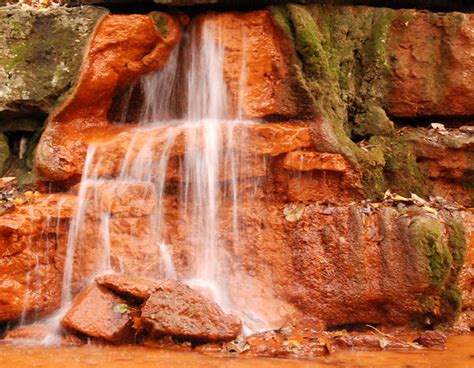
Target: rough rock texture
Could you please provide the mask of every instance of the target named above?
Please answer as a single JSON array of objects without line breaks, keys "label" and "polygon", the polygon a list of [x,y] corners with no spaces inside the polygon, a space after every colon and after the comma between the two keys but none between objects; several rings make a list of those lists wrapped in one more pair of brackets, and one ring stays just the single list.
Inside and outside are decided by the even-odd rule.
[{"label": "rough rock texture", "polygon": [[58,101],[66,95],[77,79],[82,60],[84,50],[93,32],[96,25],[108,12],[104,9],[92,7],[70,8],[63,7],[51,9],[46,12],[18,7],[0,8],[0,36],[2,40],[0,48],[0,117],[2,124],[6,123],[6,112],[12,114],[45,112],[50,113]]},{"label": "rough rock texture", "polygon": [[[160,68],[165,64],[171,51],[180,38],[180,26],[176,20],[167,14],[157,12],[150,15],[108,15],[100,23],[91,41],[82,65],[82,73],[72,94],[50,118],[37,150],[36,167],[40,174],[51,180],[66,180],[81,172],[88,141],[93,136],[101,132],[91,133],[94,129],[107,127],[109,123],[107,117],[116,89],[120,86],[131,84],[141,75]],[[155,20],[162,25],[156,25]]]},{"label": "rough rock texture", "polygon": [[[257,192],[257,198],[250,202],[242,202],[237,210],[241,225],[240,238],[246,239],[245,248],[232,237],[232,208],[229,203],[222,206],[219,223],[221,241],[227,246],[223,250],[232,263],[223,263],[232,302],[237,313],[251,313],[257,326],[261,325],[260,318],[275,326],[304,321],[308,326],[323,327],[363,323],[391,325],[402,325],[415,321],[434,324],[453,320],[461,308],[461,297],[466,310],[472,306],[472,242],[473,227],[468,226],[465,233],[462,224],[474,224],[472,214],[467,212],[450,213],[442,211],[433,219],[433,214],[415,206],[404,210],[391,207],[341,206],[306,204],[301,218],[291,222],[285,219],[285,203],[269,200],[281,197],[279,184],[276,189]],[[42,210],[40,203],[35,203],[34,218],[29,212],[32,207],[20,206],[14,213],[1,216],[0,228],[5,245],[0,261],[4,270],[0,286],[1,320],[14,320],[20,317],[25,299],[28,315],[41,315],[55,309],[59,305],[66,239],[64,232],[57,232],[58,226],[53,217],[61,219],[59,228],[64,230],[73,213],[72,197],[58,197]],[[150,219],[145,204],[153,201],[143,198],[143,191],[129,186],[110,191],[110,187],[101,188],[104,196],[116,198],[106,206],[114,209],[110,230],[112,268],[136,275],[151,275],[159,273],[159,251],[150,232]],[[172,245],[171,251],[178,274],[187,275],[196,257],[196,247],[183,235],[188,219],[176,211],[176,197],[168,195],[163,203],[166,214],[166,242]],[[82,229],[76,256],[73,283],[75,291],[95,274],[101,260],[100,250],[86,245],[99,243],[100,211],[92,210]],[[41,242],[31,242],[28,248],[29,239],[39,239],[47,235],[51,242],[49,259]],[[465,251],[467,260],[461,273],[459,284],[461,294],[456,286]],[[43,227],[46,209],[52,216],[49,227]],[[62,209],[56,214],[58,201],[62,203]],[[56,252],[51,251],[56,247],[57,238],[61,244]]]},{"label": "rough rock texture", "polygon": [[471,81],[474,80],[474,14],[451,13],[443,14],[437,14],[409,11],[399,11],[390,26],[385,45],[392,76],[385,104],[389,113],[397,117],[436,116],[474,116],[474,87]]},{"label": "rough rock texture", "polygon": [[[255,321],[255,328],[300,323],[319,328],[362,324],[407,325],[414,322],[429,327],[451,323],[464,306],[466,314],[473,307],[472,246],[472,212],[417,206],[394,207],[384,204],[348,204],[361,198],[363,188],[367,198],[381,198],[388,187],[401,194],[439,195],[472,207],[473,146],[471,133],[458,130],[398,129],[396,117],[471,116],[472,105],[472,71],[472,14],[439,14],[364,7],[306,6],[290,4],[263,11],[209,15],[202,17],[222,25],[226,53],[225,76],[235,106],[240,55],[247,54],[249,77],[243,107],[246,115],[273,121],[250,126],[241,158],[257,153],[239,175],[239,206],[235,210],[229,202],[222,203],[219,214],[219,244],[224,244],[223,275],[236,313]],[[92,141],[99,143],[95,165],[101,156],[112,164],[100,167],[101,174],[116,177],[126,150],[135,139],[135,156],[145,141],[152,141],[150,156],[156,159],[162,153],[166,127],[134,134],[130,126],[112,126],[107,117],[117,90],[136,81],[140,75],[163,66],[181,34],[178,20],[158,12],[152,17],[144,15],[109,15],[100,23],[90,45],[76,89],[51,117],[38,149],[37,169],[51,181],[76,180],[82,171],[86,145]],[[5,271],[0,276],[0,317],[2,321],[19,319],[23,310],[30,318],[54,310],[59,302],[66,241],[65,231],[76,201],[72,195],[54,195],[30,206],[20,206],[0,217],[0,264]],[[77,234],[72,291],[77,292],[97,273],[109,251],[113,270],[140,276],[161,275],[160,254],[154,233],[155,189],[150,182],[105,181],[79,190],[85,201],[92,203]],[[184,235],[190,220],[180,212],[176,189],[184,180],[179,168],[187,130],[180,131],[171,150],[165,197],[160,200],[168,222],[160,224],[179,275],[188,276],[199,254],[198,245]],[[123,330],[100,330],[102,338],[115,340]],[[110,293],[95,287],[87,292],[107,295],[104,306],[111,304]],[[239,217],[239,242],[235,240],[233,214]],[[148,322],[161,335],[165,328],[152,318]],[[186,324],[175,335],[189,338]],[[107,244],[99,233],[108,228]],[[193,335],[195,339],[213,339],[202,335]],[[229,177],[221,177],[223,188]],[[251,201],[244,194],[253,193]]]},{"label": "rough rock texture", "polygon": [[464,318],[468,327],[474,328],[474,245],[474,216],[469,216],[463,219],[465,229],[464,232],[458,228],[458,235],[462,241],[463,232],[466,240],[466,248],[464,260],[464,264],[459,275],[459,287],[461,291],[462,304],[463,308]]},{"label": "rough rock texture", "polygon": [[234,316],[225,314],[216,303],[206,298],[186,285],[178,281],[173,280],[169,280],[159,285],[160,286],[150,297],[143,306],[142,311],[141,319],[144,324],[150,328],[152,333],[159,336],[167,335],[188,340],[199,341],[229,341],[235,339],[241,331],[241,322]]},{"label": "rough rock texture", "polygon": [[22,316],[29,317],[39,317],[56,310],[60,304],[61,290],[64,262],[66,252],[68,221],[74,212],[75,198],[67,195],[53,196],[45,197],[17,207],[1,216],[0,225],[0,267],[2,271],[0,275],[0,321],[17,320]]},{"label": "rough rock texture", "polygon": [[[81,224],[77,230],[77,236],[75,240],[74,267],[72,278],[72,287],[75,292],[86,286],[101,270],[109,255],[112,269],[134,276],[161,275],[158,269],[160,262],[159,244],[153,241],[153,213],[156,203],[154,186],[150,183],[117,182],[107,181],[100,184],[92,184],[83,190],[85,202],[93,203],[83,215]],[[90,244],[104,244],[105,240],[103,236],[104,226],[107,226],[107,254],[103,246],[90,246]]]},{"label": "rough rock texture", "polygon": [[305,105],[305,94],[299,91],[300,87],[294,77],[294,71],[287,59],[289,54],[288,50],[291,46],[286,42],[281,29],[275,26],[270,12],[265,10],[245,13],[229,12],[204,17],[203,22],[217,27],[224,50],[224,78],[231,94],[231,103],[234,111],[240,108],[243,116],[251,119],[272,118],[286,119],[308,115],[311,110],[311,102],[308,98]]},{"label": "rough rock texture", "polygon": [[[391,184],[393,167],[389,165],[390,158],[385,147],[406,145],[405,139],[396,135],[394,140],[395,127],[387,115],[397,122],[397,118],[422,116],[436,118],[440,116],[472,117],[472,75],[474,71],[472,54],[474,49],[472,38],[472,14],[452,13],[448,14],[381,8],[289,4],[271,8],[275,20],[293,44],[297,57],[293,69],[300,73],[302,90],[306,89],[312,97],[314,113],[320,117],[321,125],[314,127],[315,150],[343,154],[360,173],[365,193],[369,198],[380,197]],[[412,173],[420,170],[412,159],[406,159],[396,165]],[[416,191],[413,185],[402,190],[426,194],[432,190],[418,180]],[[369,148],[353,142],[363,139],[379,139],[378,144]],[[387,137],[388,143],[380,144],[380,137]],[[463,176],[470,178],[470,168]],[[401,180],[396,186],[401,187],[406,183]]]},{"label": "rough rock texture", "polygon": [[30,324],[32,325],[23,326],[19,327],[7,332],[4,338],[6,341],[20,339],[36,341],[40,341],[46,338],[49,334],[53,332],[52,328],[40,323]]},{"label": "rough rock texture", "polygon": [[157,282],[151,280],[128,275],[114,274],[99,276],[95,280],[98,285],[108,288],[118,294],[129,296],[138,299],[142,301],[148,299],[152,293],[156,291],[160,284]]},{"label": "rough rock texture", "polygon": [[[66,314],[61,322],[62,326],[67,329],[76,331],[91,337],[102,339],[116,343],[125,341],[132,334],[131,323],[131,317],[128,308],[127,302],[112,292],[100,286],[92,284],[80,293],[69,310]],[[120,309],[123,305],[125,310]]]},{"label": "rough rock texture", "polygon": [[424,331],[422,335],[415,341],[417,342],[423,346],[428,348],[432,348],[443,349],[446,347],[447,337],[442,332],[438,331],[431,331],[427,330],[429,331]]}]

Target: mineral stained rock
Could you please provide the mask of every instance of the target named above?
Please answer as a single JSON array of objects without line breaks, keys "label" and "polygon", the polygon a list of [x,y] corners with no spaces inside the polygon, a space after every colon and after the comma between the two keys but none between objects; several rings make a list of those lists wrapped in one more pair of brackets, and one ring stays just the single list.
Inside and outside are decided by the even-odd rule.
[{"label": "mineral stained rock", "polygon": [[128,305],[126,301],[107,289],[92,283],[91,285],[81,292],[76,299],[70,309],[66,314],[61,322],[63,327],[86,335],[92,337],[106,340],[110,342],[123,342],[132,334],[131,322],[131,318]]},{"label": "mineral stained rock", "polygon": [[151,295],[142,308],[141,320],[144,325],[149,327],[153,334],[159,336],[169,335],[174,337],[201,342],[216,341],[229,341],[235,339],[241,331],[241,323],[238,318],[232,315],[225,314],[216,303],[208,299],[181,282],[172,279],[162,283],[158,289]]},{"label": "mineral stained rock", "polygon": [[141,301],[148,299],[152,293],[156,291],[160,284],[157,282],[151,280],[129,275],[115,274],[98,276],[95,280],[98,285],[108,288],[118,294],[123,295],[130,296]]},{"label": "mineral stained rock", "polygon": [[[133,83],[142,75],[161,68],[166,62],[173,48],[180,38],[181,29],[177,20],[165,13],[154,13],[150,15],[107,15],[98,26],[88,48],[82,66],[82,72],[75,88],[70,96],[50,118],[37,150],[36,167],[40,174],[51,180],[66,180],[81,172],[88,141],[87,137],[106,138],[108,129],[87,135],[86,132],[94,129],[108,127],[108,113],[117,87]],[[163,25],[159,28],[154,21],[160,22],[162,18]]]}]

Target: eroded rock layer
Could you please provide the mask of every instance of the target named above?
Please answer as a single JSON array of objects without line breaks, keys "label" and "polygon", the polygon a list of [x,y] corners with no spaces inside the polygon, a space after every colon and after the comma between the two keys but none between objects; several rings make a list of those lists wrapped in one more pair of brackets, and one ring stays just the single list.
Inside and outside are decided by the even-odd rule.
[{"label": "eroded rock layer", "polygon": [[[219,235],[229,265],[228,282],[232,302],[236,309],[265,316],[272,325],[301,324],[321,328],[360,324],[409,325],[413,321],[430,327],[452,322],[462,309],[473,314],[473,212],[473,175],[474,149],[472,127],[466,126],[474,115],[473,14],[451,13],[446,14],[379,8],[287,4],[260,11],[207,14],[200,17],[220,26],[224,51],[224,75],[234,113],[241,106],[244,118],[259,120],[245,128],[247,136],[244,156],[249,163],[237,176],[239,194],[254,189],[255,199],[239,202],[237,208],[224,201],[219,214]],[[118,126],[108,119],[113,100],[121,88],[135,83],[143,75],[165,66],[187,23],[187,16],[156,13],[149,15],[107,15],[91,7],[90,18],[77,26],[82,49],[90,38],[74,90],[50,116],[36,153],[36,169],[45,181],[60,183],[72,194],[52,194],[12,208],[0,217],[0,286],[0,321],[29,320],[56,310],[60,304],[69,224],[77,210],[77,183],[82,172],[88,143],[97,143],[98,157],[106,162],[99,173],[107,178],[85,193],[86,202],[98,196],[101,208],[88,208],[78,232],[70,292],[77,293],[91,282],[103,257],[103,249],[89,245],[101,243],[101,210],[110,214],[108,232],[111,267],[133,276],[145,276],[156,271],[159,256],[153,236],[153,212],[158,201],[151,182],[115,182],[121,170],[120,163],[126,154],[133,158],[145,142],[152,142],[149,156],[160,158],[170,126],[138,131],[131,124]],[[169,153],[166,191],[160,201],[165,213],[166,243],[170,245],[177,273],[187,276],[198,255],[195,246],[183,235],[190,219],[177,210],[179,199],[174,188],[187,179],[180,170],[187,136],[203,134],[197,128],[180,127]],[[63,96],[79,69],[61,58],[39,64],[47,69],[47,82],[35,78],[31,85],[47,85],[48,92],[29,98],[45,112],[51,111],[51,96]],[[130,321],[124,317],[120,331],[78,329],[71,314],[62,322],[67,328],[114,342],[126,337]],[[20,46],[28,41],[23,36],[18,43],[7,41],[15,61],[1,61],[0,75],[6,71],[20,77],[21,55],[30,56],[39,46],[35,44],[24,53]],[[98,299],[108,314],[102,319],[115,318],[110,308],[125,301],[96,286],[83,292],[83,299]],[[400,128],[398,118],[448,119],[445,128]],[[24,99],[7,83],[8,110]],[[412,192],[426,199],[401,198],[382,201],[387,189],[410,198]],[[238,213],[241,243],[233,237],[234,213]],[[241,86],[242,57],[245,61],[246,85]],[[34,24],[40,27],[45,17],[37,13]],[[230,177],[218,178],[224,192]],[[75,61],[81,47],[74,46]],[[89,310],[76,317],[87,318]],[[64,69],[49,68],[51,64]]]}]

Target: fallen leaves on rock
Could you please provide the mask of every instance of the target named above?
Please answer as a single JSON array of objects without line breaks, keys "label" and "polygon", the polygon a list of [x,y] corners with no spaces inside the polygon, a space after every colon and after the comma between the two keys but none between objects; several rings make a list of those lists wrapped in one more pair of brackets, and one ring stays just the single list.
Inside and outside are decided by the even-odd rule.
[{"label": "fallen leaves on rock", "polygon": [[124,314],[130,312],[129,306],[128,305],[123,303],[119,303],[114,305],[113,310],[115,313]]},{"label": "fallen leaves on rock", "polygon": [[295,222],[301,219],[304,214],[305,209],[305,205],[290,204],[283,209],[283,214],[285,215],[285,219],[290,222]]}]

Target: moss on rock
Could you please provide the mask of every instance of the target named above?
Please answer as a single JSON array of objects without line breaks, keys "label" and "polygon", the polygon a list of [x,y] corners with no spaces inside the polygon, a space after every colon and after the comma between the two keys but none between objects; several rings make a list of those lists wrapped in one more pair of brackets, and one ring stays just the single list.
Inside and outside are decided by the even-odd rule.
[{"label": "moss on rock", "polygon": [[98,21],[108,12],[104,9],[93,7],[69,8],[62,7],[52,8],[47,11],[21,8],[21,6],[0,7],[0,36],[2,40],[0,47],[0,112],[5,111],[16,113],[26,113],[39,111],[48,113],[57,104],[58,100],[66,94],[74,84],[78,76],[84,49]]},{"label": "moss on rock", "polygon": [[409,229],[411,244],[420,251],[425,259],[425,263],[430,279],[430,284],[423,294],[420,299],[421,310],[423,314],[419,322],[429,319],[431,323],[441,327],[451,324],[460,312],[462,305],[461,293],[457,285],[459,274],[463,266],[466,246],[466,239],[463,225],[452,219],[448,219],[444,228],[441,222],[433,218],[419,216],[412,220]]},{"label": "moss on rock", "polygon": [[427,265],[429,269],[431,284],[435,286],[442,286],[448,279],[452,262],[452,256],[447,245],[445,243],[443,239],[443,229],[439,221],[428,217],[416,217],[410,225],[410,238],[413,245],[420,248],[427,260],[428,260]]}]

